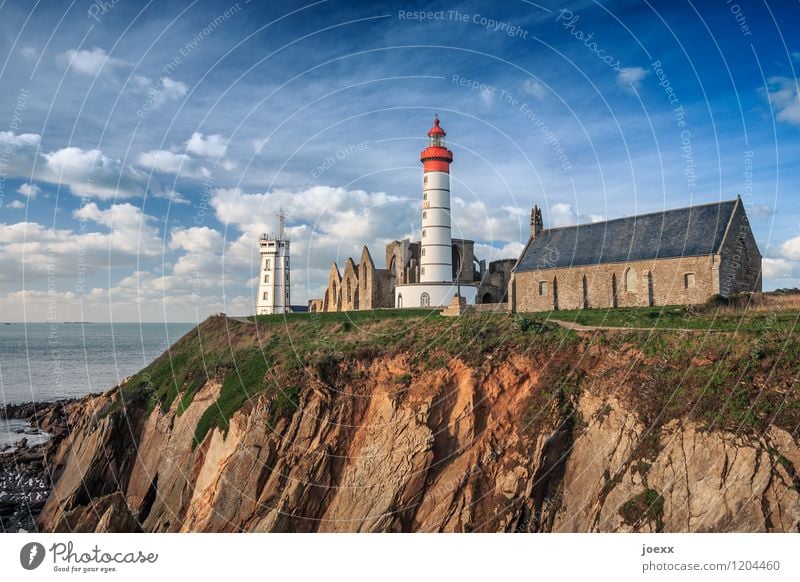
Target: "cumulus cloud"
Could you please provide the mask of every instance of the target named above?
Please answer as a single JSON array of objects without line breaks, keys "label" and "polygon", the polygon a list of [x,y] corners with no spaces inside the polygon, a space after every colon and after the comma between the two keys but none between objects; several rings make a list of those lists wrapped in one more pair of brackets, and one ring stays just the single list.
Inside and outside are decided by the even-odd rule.
[{"label": "cumulus cloud", "polygon": [[20,209],[25,208],[26,205],[22,202],[18,200],[15,200],[6,205],[6,208],[15,209]]},{"label": "cumulus cloud", "polygon": [[158,109],[169,101],[179,101],[187,95],[189,88],[186,84],[166,76],[162,77],[155,81],[147,76],[141,75],[134,75],[132,80],[134,93],[147,93],[147,105],[148,109]]},{"label": "cumulus cloud", "polygon": [[762,94],[766,97],[773,108],[776,112],[776,118],[780,121],[794,125],[800,125],[800,95],[798,92],[798,85],[796,80],[786,77],[776,76],[768,78],[768,84],[767,88],[761,90]]},{"label": "cumulus cloud", "polygon": [[96,76],[102,72],[109,73],[120,67],[129,65],[126,61],[112,57],[103,49],[98,47],[95,47],[89,50],[85,49],[78,50],[74,49],[68,50],[58,56],[58,60],[65,66],[78,73],[86,75]]},{"label": "cumulus cloud", "polygon": [[10,131],[2,131],[0,134],[0,143],[9,148],[35,148],[40,143],[41,137],[39,134],[32,134],[28,133],[22,134],[16,134]]},{"label": "cumulus cloud", "polygon": [[791,260],[800,261],[800,236],[788,240],[779,245],[777,249],[777,254],[781,257]]},{"label": "cumulus cloud", "polygon": [[196,131],[186,142],[186,146],[187,152],[204,158],[217,159],[224,157],[227,151],[226,139],[217,134],[206,136]]},{"label": "cumulus cloud", "polygon": [[186,154],[173,152],[168,150],[151,150],[138,154],[136,162],[139,166],[149,171],[160,173],[176,175],[193,178],[210,176],[210,172],[197,160]]},{"label": "cumulus cloud", "polygon": [[36,177],[47,182],[66,185],[75,195],[105,199],[132,196],[141,193],[140,183],[142,176],[124,165],[121,160],[108,157],[99,150],[86,150],[71,146],[56,151],[40,154],[44,162],[37,170]]},{"label": "cumulus cloud", "polygon": [[617,76],[617,81],[621,86],[626,87],[631,86],[638,89],[641,85],[642,80],[650,73],[647,69],[640,67],[627,67],[620,69],[620,70]]},{"label": "cumulus cloud", "polygon": [[527,94],[531,95],[537,99],[541,100],[545,98],[547,91],[544,85],[537,81],[529,79],[523,83],[522,88],[523,92]]},{"label": "cumulus cloud", "polygon": [[0,281],[18,284],[24,274],[27,283],[34,285],[38,282],[46,281],[48,276],[76,279],[82,270],[89,274],[114,267],[132,266],[140,259],[156,258],[163,253],[163,242],[158,230],[153,224],[156,219],[142,213],[141,209],[128,203],[116,204],[102,209],[95,203],[88,203],[74,212],[73,216],[84,223],[79,230],[49,228],[36,222],[0,223],[0,254],[3,258],[3,268],[0,272]]},{"label": "cumulus cloud", "polygon": [[573,210],[571,205],[564,203],[556,203],[550,207],[549,213],[547,217],[551,227],[560,227],[573,225],[577,223],[577,213]]},{"label": "cumulus cloud", "polygon": [[7,160],[6,170],[7,176],[30,179],[67,186],[74,195],[107,199],[117,197],[129,197],[142,193],[141,184],[143,177],[134,170],[126,166],[118,159],[107,157],[99,149],[85,150],[79,147],[71,146],[50,152],[38,153],[41,137],[37,134],[22,134],[16,135],[11,132],[0,132],[0,141]]},{"label": "cumulus cloud", "polygon": [[795,269],[795,264],[791,261],[781,258],[771,258],[765,257],[762,261],[762,276],[765,278],[780,279],[792,277]]},{"label": "cumulus cloud", "polygon": [[23,183],[18,189],[19,193],[26,196],[30,199],[35,198],[40,192],[41,194],[41,189],[37,185],[29,183]]}]

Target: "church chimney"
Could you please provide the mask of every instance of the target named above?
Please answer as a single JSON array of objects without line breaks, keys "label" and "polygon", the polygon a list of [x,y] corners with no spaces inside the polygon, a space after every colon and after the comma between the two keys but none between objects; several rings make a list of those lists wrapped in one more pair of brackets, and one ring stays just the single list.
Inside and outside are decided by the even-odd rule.
[{"label": "church chimney", "polygon": [[542,211],[536,204],[531,211],[530,226],[530,237],[534,238],[542,232],[543,228],[543,224]]}]

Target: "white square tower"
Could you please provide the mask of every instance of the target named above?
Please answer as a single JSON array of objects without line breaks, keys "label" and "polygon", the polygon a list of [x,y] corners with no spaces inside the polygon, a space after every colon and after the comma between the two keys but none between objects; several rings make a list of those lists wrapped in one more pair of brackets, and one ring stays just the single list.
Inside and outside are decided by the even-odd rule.
[{"label": "white square tower", "polygon": [[259,282],[256,303],[256,315],[267,315],[291,312],[290,304],[290,242],[284,232],[285,215],[281,210],[280,219],[280,232],[278,236],[263,234],[259,237],[260,266],[258,272]]}]

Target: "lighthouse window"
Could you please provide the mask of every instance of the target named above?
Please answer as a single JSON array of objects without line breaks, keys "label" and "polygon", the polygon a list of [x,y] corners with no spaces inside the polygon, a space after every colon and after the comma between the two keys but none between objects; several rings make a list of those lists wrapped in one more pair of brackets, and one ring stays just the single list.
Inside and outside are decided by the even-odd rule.
[{"label": "lighthouse window", "polygon": [[426,176],[428,175],[424,176],[424,184],[427,184],[428,182],[428,176]]},{"label": "lighthouse window", "polygon": [[268,257],[265,261],[265,265],[264,268],[265,270],[269,270],[271,265],[270,260]]},{"label": "lighthouse window", "polygon": [[420,298],[420,306],[422,307],[426,307],[430,306],[430,297],[428,293],[423,293]]},{"label": "lighthouse window", "polygon": [[270,275],[269,274],[265,274],[264,277],[264,283],[269,283],[270,279]]},{"label": "lighthouse window", "polygon": [[262,298],[263,296],[263,300],[268,300],[268,292],[264,292]]},{"label": "lighthouse window", "polygon": [[423,200],[427,200],[427,193],[426,191],[423,195]]},{"label": "lighthouse window", "polygon": [[426,237],[426,230],[423,230],[422,233],[422,237]]},{"label": "lighthouse window", "polygon": [[422,218],[425,219],[427,218],[427,211],[423,211]]},{"label": "lighthouse window", "polygon": [[421,256],[425,256],[426,252],[426,248],[422,248],[421,251]]}]

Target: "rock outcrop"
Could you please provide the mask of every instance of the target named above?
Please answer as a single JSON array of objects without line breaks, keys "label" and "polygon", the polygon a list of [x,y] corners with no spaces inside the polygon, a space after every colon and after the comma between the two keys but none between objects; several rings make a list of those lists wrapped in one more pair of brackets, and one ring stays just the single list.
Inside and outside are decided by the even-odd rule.
[{"label": "rock outcrop", "polygon": [[458,355],[431,369],[414,364],[402,350],[340,358],[324,375],[302,370],[296,410],[276,416],[273,395],[257,394],[232,415],[226,430],[214,428],[195,444],[195,430],[204,412],[218,400],[223,383],[212,374],[184,409],[178,397],[164,410],[135,403],[115,408],[116,391],[63,406],[70,430],[51,462],[57,482],[39,520],[44,531],[228,531],[422,531],[426,532],[511,531],[611,532],[800,531],[800,449],[796,435],[772,423],[764,431],[712,425],[684,417],[656,423],[632,394],[641,389],[641,379],[631,372],[632,362],[646,356],[579,337],[554,360],[547,347],[512,348],[480,358],[479,363]]}]

